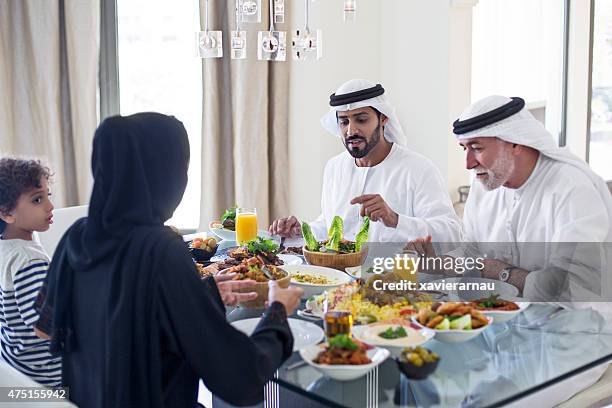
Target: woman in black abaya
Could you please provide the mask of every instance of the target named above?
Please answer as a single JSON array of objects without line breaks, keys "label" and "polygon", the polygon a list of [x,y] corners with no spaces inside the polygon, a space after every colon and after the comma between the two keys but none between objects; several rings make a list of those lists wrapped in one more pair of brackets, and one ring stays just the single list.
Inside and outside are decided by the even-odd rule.
[{"label": "woman in black abaya", "polygon": [[105,120],[96,132],[93,145],[92,166],[94,181],[88,216],[76,222],[65,234],[58,247],[49,270],[45,310],[51,317],[52,349],[62,354],[64,385],[69,387],[71,400],[81,407],[196,407],[199,377],[214,394],[230,403],[238,405],[251,405],[263,400],[263,386],[291,353],[293,341],[285,316],[299,303],[300,292],[272,287],[270,294],[271,305],[251,338],[233,328],[225,319],[225,310],[217,283],[211,278],[201,281],[182,238],[163,225],[180,202],[186,186],[189,155],[188,139],[183,125],[175,118],[153,113],[142,113],[126,117],[115,117]]}]

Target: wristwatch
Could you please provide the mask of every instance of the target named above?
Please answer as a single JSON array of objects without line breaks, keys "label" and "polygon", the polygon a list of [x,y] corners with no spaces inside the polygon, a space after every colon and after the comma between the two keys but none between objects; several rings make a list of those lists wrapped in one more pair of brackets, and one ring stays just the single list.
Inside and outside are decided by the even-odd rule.
[{"label": "wristwatch", "polygon": [[511,271],[516,268],[513,266],[508,266],[500,271],[499,274],[499,280],[503,282],[507,282],[509,280]]}]

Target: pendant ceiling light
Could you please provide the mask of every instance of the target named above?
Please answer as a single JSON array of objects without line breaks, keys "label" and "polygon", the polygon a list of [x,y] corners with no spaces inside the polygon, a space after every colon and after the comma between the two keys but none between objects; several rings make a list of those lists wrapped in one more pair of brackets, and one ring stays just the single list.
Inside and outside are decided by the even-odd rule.
[{"label": "pendant ceiling light", "polygon": [[356,16],[356,0],[345,0],[344,3],[344,21],[354,21]]},{"label": "pendant ceiling light", "polygon": [[312,56],[319,60],[322,56],[322,34],[321,30],[315,30],[313,34],[309,27],[309,4],[310,0],[304,0],[305,4],[305,26],[303,30],[298,30],[294,31],[292,41],[292,54],[294,60],[305,60]]},{"label": "pendant ceiling light", "polygon": [[231,59],[246,59],[246,48],[247,40],[246,31],[242,31],[240,25],[242,18],[243,13],[242,0],[236,0],[236,29],[231,32]]},{"label": "pendant ceiling light", "polygon": [[258,34],[258,60],[279,61],[286,61],[286,31],[275,31],[274,20],[273,0],[269,0],[270,26],[269,31],[260,31]]},{"label": "pendant ceiling light", "polygon": [[209,31],[209,1],[205,0],[205,26],[204,31],[198,32],[198,46],[199,56],[202,58],[219,58],[223,56],[222,39],[222,31]]}]

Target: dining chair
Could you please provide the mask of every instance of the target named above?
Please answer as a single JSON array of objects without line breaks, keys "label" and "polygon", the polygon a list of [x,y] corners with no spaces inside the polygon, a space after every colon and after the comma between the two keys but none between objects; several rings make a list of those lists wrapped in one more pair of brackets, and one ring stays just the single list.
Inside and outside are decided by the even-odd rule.
[{"label": "dining chair", "polygon": [[51,259],[60,240],[69,227],[77,220],[88,215],[88,205],[83,205],[81,206],[77,206],[55,209],[53,212],[53,223],[47,231],[39,233],[37,233],[37,239]]},{"label": "dining chair", "polygon": [[[7,394],[9,389],[19,390],[24,389],[31,389],[34,387],[38,389],[42,389],[45,387],[38,383],[0,359],[0,387]],[[21,408],[31,408],[43,406],[53,408],[64,408],[77,407],[68,400],[53,402],[30,402],[23,400],[14,403],[4,402],[0,402],[0,406],[13,406]]]}]

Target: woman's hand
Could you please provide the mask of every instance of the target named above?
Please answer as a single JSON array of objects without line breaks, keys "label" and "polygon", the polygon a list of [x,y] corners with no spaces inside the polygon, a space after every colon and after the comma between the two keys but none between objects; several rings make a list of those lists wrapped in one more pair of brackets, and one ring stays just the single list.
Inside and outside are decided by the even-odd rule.
[{"label": "woman's hand", "polygon": [[276,301],[279,302],[285,306],[287,316],[291,315],[300,304],[300,300],[304,292],[302,289],[294,287],[285,288],[281,288],[276,281],[272,280],[268,282],[269,285],[268,298],[269,299],[266,303],[266,307]]},{"label": "woman's hand", "polygon": [[214,275],[214,279],[216,283],[222,299],[223,303],[228,306],[234,306],[238,303],[253,300],[258,296],[256,292],[236,292],[236,290],[243,289],[249,289],[254,287],[256,283],[254,280],[232,280],[236,275],[235,273],[227,274]]}]

